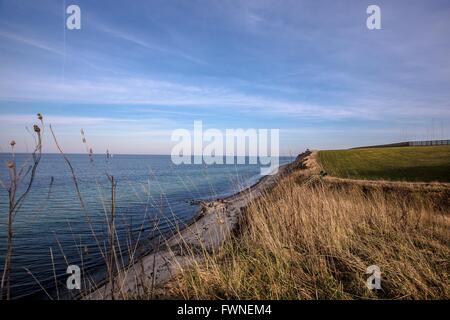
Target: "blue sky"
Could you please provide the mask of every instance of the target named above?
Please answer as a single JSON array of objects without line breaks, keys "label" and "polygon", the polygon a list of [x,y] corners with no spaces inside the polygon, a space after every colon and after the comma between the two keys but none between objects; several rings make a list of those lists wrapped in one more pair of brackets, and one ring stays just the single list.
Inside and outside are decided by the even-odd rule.
[{"label": "blue sky", "polygon": [[[24,127],[32,125],[37,112],[43,113],[47,122],[52,124],[66,152],[84,152],[79,131],[83,128],[95,152],[104,152],[107,148],[116,153],[141,153],[168,154],[173,144],[170,140],[171,131],[178,128],[192,129],[194,120],[202,120],[205,128],[280,128],[282,154],[295,154],[306,148],[336,148],[428,138],[450,138],[450,4],[447,0],[417,1],[282,1],[215,1],[126,1],[0,0],[0,151],[7,151],[10,139],[16,139],[18,151],[25,151],[32,141]],[[65,30],[65,7],[75,3],[81,7],[81,30]],[[381,7],[382,29],[371,31],[366,28],[366,8],[371,3]],[[55,149],[48,136],[45,151],[52,153]]]}]

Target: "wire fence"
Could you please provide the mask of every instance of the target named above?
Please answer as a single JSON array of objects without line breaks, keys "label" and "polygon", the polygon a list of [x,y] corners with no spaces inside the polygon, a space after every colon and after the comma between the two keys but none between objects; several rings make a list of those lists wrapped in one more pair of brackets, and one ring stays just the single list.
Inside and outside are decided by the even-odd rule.
[{"label": "wire fence", "polygon": [[410,141],[408,142],[409,146],[425,146],[444,145],[450,145],[450,140],[429,140],[425,141]]}]

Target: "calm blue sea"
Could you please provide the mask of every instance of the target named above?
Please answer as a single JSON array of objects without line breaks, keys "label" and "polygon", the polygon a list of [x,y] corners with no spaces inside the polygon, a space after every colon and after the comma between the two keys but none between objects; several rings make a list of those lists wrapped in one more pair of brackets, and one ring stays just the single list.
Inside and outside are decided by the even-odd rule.
[{"label": "calm blue sea", "polygon": [[[83,269],[82,285],[88,285],[88,281],[99,281],[105,277],[105,262],[98,247],[105,251],[107,246],[107,221],[111,207],[111,185],[106,174],[113,175],[117,183],[116,198],[116,225],[119,248],[119,259],[122,264],[127,264],[129,248],[139,247],[137,254],[142,255],[150,250],[155,238],[161,234],[169,235],[176,224],[183,225],[193,219],[197,209],[195,205],[189,204],[191,200],[208,199],[226,196],[253,184],[261,177],[258,165],[173,165],[169,156],[143,155],[116,155],[109,159],[102,155],[94,155],[91,160],[87,155],[68,155],[75,171],[86,210],[80,205],[69,168],[59,154],[43,154],[32,189],[14,220],[14,251],[12,263],[12,298],[28,297],[43,298],[48,297],[43,288],[55,299],[57,295],[54,272],[58,283],[58,295],[67,296],[66,271],[68,263],[78,265]],[[6,190],[0,186],[0,276],[3,272],[6,243],[6,229],[8,198]],[[12,155],[0,153],[0,178],[4,184],[10,183],[5,163]],[[18,153],[16,160],[19,165],[29,156]],[[292,161],[291,157],[281,157],[279,165]]]}]

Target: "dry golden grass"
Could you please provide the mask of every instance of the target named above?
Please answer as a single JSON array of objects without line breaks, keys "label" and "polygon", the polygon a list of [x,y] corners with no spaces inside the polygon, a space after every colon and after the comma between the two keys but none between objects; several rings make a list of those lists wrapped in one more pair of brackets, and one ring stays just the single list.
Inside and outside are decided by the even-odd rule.
[{"label": "dry golden grass", "polygon": [[[329,299],[388,298],[427,299],[450,298],[449,276],[450,256],[450,219],[447,207],[436,206],[432,198],[421,192],[414,192],[405,196],[404,191],[387,191],[377,187],[367,189],[357,185],[350,185],[340,188],[321,180],[313,184],[305,185],[300,175],[291,175],[280,182],[274,190],[253,202],[245,211],[239,232],[222,246],[218,252],[205,256],[202,261],[185,270],[165,288],[171,297],[181,297],[189,299]],[[366,268],[374,264],[380,266],[382,290],[371,291],[366,288]]]}]

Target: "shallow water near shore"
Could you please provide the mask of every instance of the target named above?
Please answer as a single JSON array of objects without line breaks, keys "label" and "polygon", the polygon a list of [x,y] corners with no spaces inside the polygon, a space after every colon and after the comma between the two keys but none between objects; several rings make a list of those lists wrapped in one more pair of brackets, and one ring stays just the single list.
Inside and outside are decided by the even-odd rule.
[{"label": "shallow water near shore", "polygon": [[[49,295],[53,298],[70,296],[66,287],[66,269],[68,264],[78,265],[83,271],[82,286],[102,280],[105,275],[105,263],[99,248],[104,252],[108,246],[107,225],[111,208],[111,185],[106,174],[112,175],[117,182],[116,197],[116,227],[119,264],[127,264],[129,251],[137,247],[136,256],[149,250],[152,239],[162,234],[167,236],[177,226],[183,226],[195,217],[197,206],[191,204],[192,200],[206,200],[227,196],[253,184],[260,178],[260,165],[249,165],[247,157],[245,165],[174,165],[169,156],[147,155],[117,155],[108,159],[102,155],[68,155],[75,171],[86,210],[80,204],[69,169],[59,154],[43,154],[32,190],[14,220],[14,234],[11,284],[13,298],[28,297],[45,298]],[[0,268],[3,269],[6,241],[7,190],[1,189],[0,194]],[[9,180],[6,169],[0,172],[0,179],[6,184]],[[29,156],[18,153],[16,159],[18,166]],[[293,161],[292,157],[280,157],[280,165]],[[0,154],[1,164],[12,157],[7,154]],[[54,273],[58,284],[57,292]]]}]

